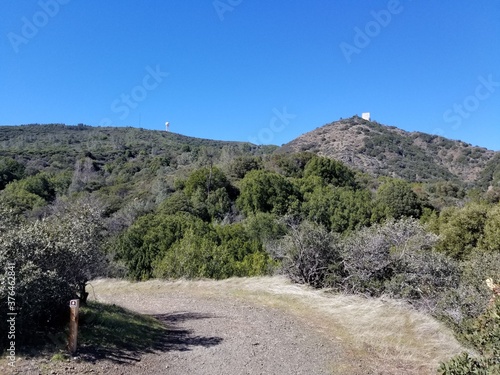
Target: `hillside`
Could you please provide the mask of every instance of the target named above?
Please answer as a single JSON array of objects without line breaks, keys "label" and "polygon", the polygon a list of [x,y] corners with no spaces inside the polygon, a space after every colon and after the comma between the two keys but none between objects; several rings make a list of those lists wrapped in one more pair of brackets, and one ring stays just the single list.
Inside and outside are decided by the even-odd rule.
[{"label": "hillside", "polygon": [[493,181],[496,170],[494,160],[498,160],[497,152],[478,147],[474,147],[464,142],[447,139],[443,137],[419,132],[409,132],[393,127],[386,126],[354,116],[350,118],[331,123],[304,134],[281,147],[279,152],[290,153],[304,151],[309,151],[320,155],[339,160],[352,167],[375,176],[386,176],[397,177],[412,181],[454,180],[469,182],[479,182],[486,185]]},{"label": "hillside", "polygon": [[[275,150],[276,146],[258,146],[245,142],[220,141],[190,137],[168,132],[134,128],[94,127],[84,125],[72,126],[60,124],[34,125],[0,126],[0,156],[14,158],[25,165],[28,173],[39,171],[58,172],[74,170],[78,161],[90,157],[95,170],[107,175],[115,166],[126,167],[128,174],[138,173],[144,166],[164,167],[164,173],[200,164],[200,159],[212,158],[215,163],[232,160],[235,156],[269,154]],[[339,160],[349,166],[376,176],[398,177],[411,181],[430,181],[443,180],[475,183],[485,188],[500,181],[500,153],[442,137],[418,132],[410,132],[368,121],[355,116],[325,125],[302,135],[278,149],[278,153],[290,153],[306,151]],[[101,171],[107,164],[108,171]]]},{"label": "hillside", "polygon": [[[53,181],[57,195],[86,191],[104,197],[115,210],[136,199],[155,204],[163,200],[173,188],[174,180],[182,178],[192,170],[204,165],[226,163],[241,155],[255,155],[270,154],[277,146],[257,146],[249,143],[222,141],[196,138],[168,132],[125,127],[94,127],[83,125],[71,126],[60,124],[34,125],[0,126],[0,171],[5,160],[14,160],[22,165],[23,177],[34,176],[42,172],[48,174]],[[10,181],[17,178],[5,176],[0,174],[0,190]]]},{"label": "hillside", "polygon": [[[170,159],[178,157],[183,154],[198,153],[201,149],[210,150],[209,154],[216,156],[224,148],[250,153],[266,152],[266,147],[261,147],[243,142],[220,141],[190,137],[170,132],[150,130],[128,127],[93,127],[80,124],[76,126],[72,126],[61,124],[50,124],[46,125],[33,124],[18,126],[0,126],[0,156],[14,157],[34,168],[55,170],[73,167],[79,157],[91,155],[92,159],[108,162],[121,158],[133,158],[139,155],[157,156],[161,155]],[[188,163],[180,157],[178,164]],[[187,155],[183,157],[189,159]]]}]

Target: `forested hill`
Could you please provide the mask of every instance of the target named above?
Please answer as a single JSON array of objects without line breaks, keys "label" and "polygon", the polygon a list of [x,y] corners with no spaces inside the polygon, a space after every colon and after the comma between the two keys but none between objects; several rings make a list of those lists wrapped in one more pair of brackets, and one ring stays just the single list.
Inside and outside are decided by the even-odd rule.
[{"label": "forested hill", "polygon": [[107,165],[110,169],[114,163],[125,164],[136,172],[152,163],[156,165],[191,168],[210,159],[215,163],[229,162],[235,157],[243,155],[262,155],[274,152],[281,153],[309,152],[341,161],[347,165],[376,177],[383,176],[397,177],[414,182],[439,181],[443,180],[469,183],[485,189],[500,184],[500,153],[465,143],[419,132],[407,132],[396,127],[386,126],[354,116],[325,125],[302,135],[278,149],[276,146],[258,146],[244,142],[221,141],[189,137],[169,132],[149,130],[127,127],[93,127],[84,125],[70,126],[61,124],[9,126],[0,126],[0,156],[14,158],[26,166],[27,170],[57,172],[75,168],[77,162],[85,157],[91,157],[95,169]]},{"label": "forested hill", "polygon": [[[211,140],[189,137],[169,132],[149,130],[127,127],[94,127],[83,125],[71,126],[60,124],[36,125],[0,126],[0,189],[2,198],[21,210],[29,209],[50,202],[55,196],[84,191],[95,192],[105,200],[113,210],[135,200],[150,202],[153,206],[164,199],[174,188],[174,180],[181,180],[193,170],[208,165],[226,165],[241,155],[256,156],[273,153],[277,146],[258,146],[248,143]],[[26,193],[17,184],[36,184],[38,188],[30,187],[28,191],[44,191],[42,199]],[[12,181],[16,181],[6,192],[2,190]]]},{"label": "forested hill", "polygon": [[352,167],[363,171],[375,176],[386,176],[397,177],[412,181],[453,180],[469,182],[476,182],[485,187],[500,180],[499,153],[459,141],[452,140],[439,136],[418,132],[408,132],[394,127],[386,126],[356,116],[328,124],[302,135],[281,147],[280,152],[289,152],[309,151],[319,155],[339,160]]},{"label": "forested hill", "polygon": [[38,167],[66,168],[69,164],[73,167],[76,160],[84,154],[92,154],[93,158],[106,162],[122,156],[136,156],[140,153],[154,156],[159,154],[170,159],[186,153],[198,153],[202,148],[211,155],[223,149],[254,153],[266,152],[266,147],[258,147],[249,143],[211,140],[185,136],[171,132],[148,130],[129,127],[93,127],[84,125],[70,126],[62,124],[54,124],[42,125],[34,124],[18,126],[0,126],[0,156],[17,157],[28,164],[39,163]]}]

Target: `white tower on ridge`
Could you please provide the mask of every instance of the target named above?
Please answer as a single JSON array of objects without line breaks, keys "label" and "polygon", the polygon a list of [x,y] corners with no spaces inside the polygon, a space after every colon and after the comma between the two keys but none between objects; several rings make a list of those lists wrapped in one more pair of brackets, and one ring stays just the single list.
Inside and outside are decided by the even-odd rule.
[{"label": "white tower on ridge", "polygon": [[364,112],[366,113],[362,113],[362,119],[369,121],[371,120],[370,113],[368,112]]},{"label": "white tower on ridge", "polygon": [[165,124],[166,131],[168,132],[169,131],[170,123],[167,121]]}]

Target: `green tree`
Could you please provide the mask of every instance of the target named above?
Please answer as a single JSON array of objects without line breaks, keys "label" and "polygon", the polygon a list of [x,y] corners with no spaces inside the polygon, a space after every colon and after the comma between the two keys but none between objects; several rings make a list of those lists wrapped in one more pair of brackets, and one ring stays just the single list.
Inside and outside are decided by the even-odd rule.
[{"label": "green tree", "polygon": [[23,179],[14,181],[7,185],[5,189],[0,194],[0,201],[20,212],[22,212],[45,206],[48,203],[53,201],[56,196],[56,191],[51,177],[44,173],[40,173],[34,176],[30,176]]},{"label": "green tree", "polygon": [[214,166],[195,170],[188,178],[185,183],[184,191],[186,195],[190,200],[194,211],[196,215],[205,220],[216,219],[221,220],[231,210],[231,197],[235,192],[223,172]]},{"label": "green tree", "polygon": [[229,166],[229,171],[230,175],[238,179],[243,178],[249,171],[253,170],[262,169],[262,163],[261,158],[250,156],[239,156],[232,161]]},{"label": "green tree", "polygon": [[219,225],[215,227],[219,239],[220,245],[219,246],[224,254],[227,254],[229,258],[229,263],[233,265],[232,274],[227,276],[258,276],[266,274],[272,267],[272,262],[268,255],[263,249],[263,245],[259,237],[252,236],[252,233],[248,231],[246,226],[240,223],[228,225]]},{"label": "green tree", "polygon": [[286,234],[287,230],[284,224],[277,215],[271,213],[257,212],[257,213],[248,217],[244,222],[246,232],[247,232],[252,239],[259,239],[261,243],[265,244],[271,241],[278,239]]},{"label": "green tree", "polygon": [[229,189],[229,182],[224,174],[221,170],[216,167],[205,167],[196,170],[192,172],[188,178],[185,183],[184,191],[187,196],[190,197],[198,190],[203,191],[205,198],[212,192],[220,188]]},{"label": "green tree", "polygon": [[483,235],[488,213],[488,205],[476,203],[472,203],[462,208],[447,208],[441,212],[438,222],[440,240],[436,247],[440,251],[456,259],[463,259],[470,255],[477,246]]},{"label": "green tree", "polygon": [[376,200],[375,220],[379,220],[385,218],[392,218],[396,220],[405,217],[419,218],[421,216],[423,209],[422,204],[417,195],[412,189],[410,184],[402,180],[392,179],[384,183],[377,189]]},{"label": "green tree", "polygon": [[118,237],[112,248],[118,259],[123,261],[128,269],[128,276],[136,280],[147,280],[153,276],[153,272],[154,264],[165,256],[165,255],[176,242],[181,240],[188,229],[190,229],[202,236],[210,231],[209,225],[200,219],[190,214],[182,212],[174,215],[150,214],[141,217],[124,232]]},{"label": "green tree", "polygon": [[25,169],[24,165],[20,163],[13,159],[6,157],[0,157],[0,190],[3,190],[7,184],[13,181],[21,179],[24,177]]},{"label": "green tree", "polygon": [[231,200],[227,191],[225,188],[218,188],[209,195],[206,202],[207,210],[209,216],[214,219],[221,220],[230,212],[232,204]]},{"label": "green tree", "polygon": [[335,186],[355,187],[356,185],[354,172],[342,163],[341,162],[323,157],[314,157],[307,162],[304,171],[304,178],[309,178],[313,176],[318,176],[327,184]]},{"label": "green tree", "polygon": [[491,251],[500,252],[500,205],[496,205],[488,210],[488,211],[484,225],[483,235],[480,241],[479,247],[486,250]]},{"label": "green tree", "polygon": [[[13,209],[20,213],[45,206],[47,202],[42,198],[36,194],[30,193],[23,189],[18,189],[13,188],[7,191],[4,190],[2,194],[0,194],[0,203]],[[13,186],[11,184],[7,186]]]},{"label": "green tree", "polygon": [[259,212],[269,212],[281,215],[288,213],[286,212],[297,210],[300,202],[298,188],[284,177],[276,173],[263,170],[255,170],[249,172],[241,182],[240,189],[240,195],[237,201],[238,206],[247,216]]},{"label": "green tree", "polygon": [[160,260],[155,262],[153,276],[167,278],[177,278],[181,277],[194,278],[208,278],[221,279],[236,276],[257,276],[266,274],[272,268],[273,263],[267,254],[262,250],[262,246],[259,240],[250,237],[242,224],[234,224],[230,225],[219,225],[210,228],[209,232],[201,233],[189,228],[181,239],[173,244]]},{"label": "green tree", "polygon": [[51,202],[55,199],[56,193],[55,189],[53,185],[52,178],[48,175],[44,173],[40,173],[36,175],[28,177],[19,181],[18,188],[22,189],[30,193],[35,194],[42,198],[47,202]]},{"label": "green tree", "polygon": [[366,190],[354,190],[350,188],[340,187],[333,187],[329,185],[317,187],[312,193],[306,193],[304,196],[303,211],[306,218],[321,224],[335,232],[343,232],[347,230],[352,230],[364,226],[369,225],[372,212],[372,200],[371,193]]},{"label": "green tree", "polygon": [[300,178],[304,177],[304,171],[305,167],[310,160],[317,157],[313,153],[307,152],[298,152],[300,153],[284,154],[274,154],[271,159],[270,164],[270,169],[275,170],[281,174],[287,177]]},{"label": "green tree", "polygon": [[177,213],[183,212],[191,214],[195,214],[193,206],[190,200],[187,196],[183,191],[176,191],[165,199],[158,207],[158,213],[165,215],[173,215]]},{"label": "green tree", "polygon": [[219,279],[226,277],[231,274],[231,265],[226,254],[219,251],[216,240],[213,235],[211,236],[203,235],[191,229],[187,229],[182,238],[178,241],[174,243],[170,249],[154,262],[154,269],[153,276],[163,278],[178,278],[182,277],[191,278],[200,278],[205,277]]}]

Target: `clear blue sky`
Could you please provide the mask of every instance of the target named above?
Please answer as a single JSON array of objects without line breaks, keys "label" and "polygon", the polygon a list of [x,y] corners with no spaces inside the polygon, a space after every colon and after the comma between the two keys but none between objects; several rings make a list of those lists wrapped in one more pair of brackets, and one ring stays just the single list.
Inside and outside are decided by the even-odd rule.
[{"label": "clear blue sky", "polygon": [[162,130],[167,119],[171,124],[171,131],[197,137],[279,144],[286,143],[301,134],[343,117],[370,111],[375,121],[409,130],[436,133],[500,151],[500,2],[496,0],[474,2],[469,0],[415,1],[290,0],[286,2],[263,0],[152,0],[148,1],[46,0],[4,1],[0,26],[0,124],[53,123],[130,126]]}]

